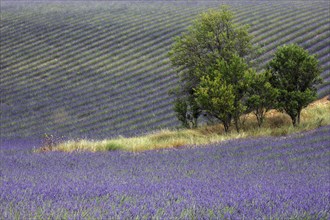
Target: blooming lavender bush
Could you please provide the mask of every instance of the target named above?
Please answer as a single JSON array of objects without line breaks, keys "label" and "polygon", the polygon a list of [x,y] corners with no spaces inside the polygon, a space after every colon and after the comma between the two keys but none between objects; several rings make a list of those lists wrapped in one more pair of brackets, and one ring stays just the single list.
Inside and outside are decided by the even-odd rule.
[{"label": "blooming lavender bush", "polygon": [[316,130],[284,137],[271,137],[235,140],[201,147],[187,147],[180,149],[163,150],[134,153],[118,151],[91,153],[68,153],[58,152],[34,153],[32,148],[39,143],[25,142],[15,142],[15,147],[9,142],[1,142],[0,155],[0,219],[110,219],[290,219],[328,219],[330,215],[330,139],[329,135],[330,125]]}]

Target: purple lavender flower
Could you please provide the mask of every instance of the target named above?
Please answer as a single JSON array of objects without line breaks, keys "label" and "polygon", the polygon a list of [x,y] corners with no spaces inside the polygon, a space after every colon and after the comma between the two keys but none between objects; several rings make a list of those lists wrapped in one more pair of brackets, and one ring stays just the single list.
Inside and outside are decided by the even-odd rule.
[{"label": "purple lavender flower", "polygon": [[74,219],[101,218],[130,219],[134,218],[185,219],[213,219],[268,219],[275,218],[282,219],[295,218],[326,219],[330,217],[329,207],[330,197],[330,172],[329,159],[330,152],[329,125],[310,132],[283,137],[234,140],[202,147],[152,151],[135,154],[127,152],[69,153],[56,152],[40,153],[32,153],[33,143],[26,142],[26,147],[14,147],[8,143],[1,146],[0,162],[0,208],[1,218],[10,219],[19,218],[70,218]]}]

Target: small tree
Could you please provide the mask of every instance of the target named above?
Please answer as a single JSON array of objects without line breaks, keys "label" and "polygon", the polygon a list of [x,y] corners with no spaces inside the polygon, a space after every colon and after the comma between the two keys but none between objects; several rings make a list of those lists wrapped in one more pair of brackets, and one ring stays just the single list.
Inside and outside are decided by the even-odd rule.
[{"label": "small tree", "polygon": [[202,109],[201,106],[196,106],[194,101],[186,101],[195,99],[195,90],[200,83],[202,77],[208,74],[208,69],[216,64],[221,59],[228,62],[235,54],[242,58],[250,53],[252,47],[251,38],[248,33],[248,26],[239,26],[233,22],[234,16],[227,6],[224,6],[219,10],[212,9],[207,12],[201,14],[197,18],[184,34],[176,38],[169,55],[172,65],[178,74],[180,82],[180,86],[174,94],[177,97],[185,97],[188,112],[187,116],[191,115],[195,117],[194,121],[197,121]]},{"label": "small tree", "polygon": [[238,55],[234,54],[231,60],[227,61],[223,59],[218,61],[217,65],[214,66],[215,70],[213,74],[221,75],[225,83],[232,86],[232,91],[234,96],[233,111],[232,118],[234,122],[237,133],[240,129],[240,117],[246,110],[246,105],[245,101],[248,88],[251,80],[251,76],[254,72],[254,69],[249,69],[247,64],[244,58],[239,57]]},{"label": "small tree", "polygon": [[248,111],[252,111],[255,115],[257,119],[258,125],[260,128],[263,123],[265,116],[266,112],[270,110],[271,109],[276,107],[278,92],[278,90],[273,87],[270,83],[269,80],[271,75],[267,72],[263,72],[258,74],[256,73],[252,74],[251,77],[250,85],[248,89],[248,94],[247,105]]},{"label": "small tree", "polygon": [[222,78],[220,74],[211,79],[210,76],[202,76],[200,86],[196,90],[196,99],[199,104],[202,105],[205,110],[211,115],[221,121],[224,126],[225,132],[228,132],[233,114],[235,109],[234,106],[235,98],[232,85],[227,85],[225,81]]},{"label": "small tree", "polygon": [[240,129],[240,117],[246,110],[244,99],[246,99],[246,92],[250,82],[253,70],[249,69],[244,59],[236,55],[233,55],[232,59],[228,61],[221,59],[218,60],[217,64],[208,68],[207,75],[202,77],[200,86],[195,90],[196,92],[195,96],[197,101],[203,109],[207,110],[209,114],[219,119],[224,125],[226,133],[233,118],[235,127],[238,133]]},{"label": "small tree", "polygon": [[320,84],[322,81],[320,77],[321,70],[317,59],[307,51],[295,44],[290,44],[278,48],[273,59],[268,63],[268,69],[271,73],[270,82],[274,88],[279,89],[278,104],[277,108],[282,111],[285,111],[290,116],[294,127],[300,123],[300,116],[301,110],[314,100],[317,98],[317,90],[316,85]]}]

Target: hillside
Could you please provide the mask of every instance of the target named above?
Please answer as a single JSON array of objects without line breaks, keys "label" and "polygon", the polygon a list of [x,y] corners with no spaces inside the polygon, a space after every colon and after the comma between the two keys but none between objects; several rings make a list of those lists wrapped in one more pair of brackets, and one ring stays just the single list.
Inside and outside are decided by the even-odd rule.
[{"label": "hillside", "polygon": [[262,67],[271,57],[277,46],[286,43],[295,42],[317,55],[323,69],[322,76],[325,82],[319,88],[319,98],[330,93],[330,38],[329,1],[291,1],[287,0],[257,1],[241,1],[204,1],[200,3],[196,1],[152,1],[146,2],[126,1],[106,2],[55,1],[33,2],[1,1],[0,46],[0,91],[1,95],[0,112],[1,116],[0,131],[0,138],[8,138],[30,136],[39,137],[45,133],[73,137],[86,137],[101,138],[122,135],[134,135],[159,128],[179,126],[172,108],[172,100],[168,95],[168,90],[177,85],[176,73],[171,69],[167,54],[175,36],[179,35],[201,11],[224,4],[229,4],[237,16],[236,22],[251,25],[250,31],[254,36],[253,43],[262,47],[262,53],[254,62]]}]

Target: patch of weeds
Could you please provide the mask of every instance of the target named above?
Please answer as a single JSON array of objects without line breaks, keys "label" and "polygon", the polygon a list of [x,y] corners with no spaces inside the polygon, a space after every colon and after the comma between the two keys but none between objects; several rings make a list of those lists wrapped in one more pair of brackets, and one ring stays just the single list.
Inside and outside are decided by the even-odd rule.
[{"label": "patch of weeds", "polygon": [[272,136],[276,136],[281,137],[279,136],[284,136],[288,135],[289,132],[288,129],[287,130],[284,126],[283,128],[280,128],[271,130],[271,134]]},{"label": "patch of weeds", "polygon": [[122,149],[122,146],[119,144],[114,142],[110,142],[105,145],[105,150],[109,151],[113,151]]},{"label": "patch of weeds", "polygon": [[40,149],[41,152],[50,151],[52,151],[56,145],[60,143],[63,138],[57,138],[53,136],[55,135],[47,134],[45,133],[43,136],[43,140],[42,147]]}]

